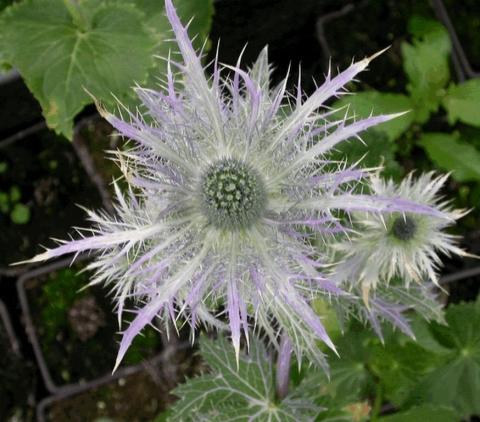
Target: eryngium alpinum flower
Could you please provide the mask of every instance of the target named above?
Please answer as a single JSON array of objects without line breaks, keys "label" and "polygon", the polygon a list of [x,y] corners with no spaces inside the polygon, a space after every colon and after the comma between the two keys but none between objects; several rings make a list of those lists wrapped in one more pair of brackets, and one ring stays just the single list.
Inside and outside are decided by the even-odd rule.
[{"label": "eryngium alpinum flower", "polygon": [[371,174],[370,187],[374,195],[387,198],[402,198],[437,209],[443,215],[429,216],[409,212],[382,214],[359,212],[350,213],[356,230],[356,234],[350,234],[348,240],[332,243],[333,249],[339,252],[343,259],[335,268],[333,278],[354,289],[359,288],[365,304],[369,304],[371,291],[376,289],[378,284],[387,284],[395,278],[401,280],[407,290],[411,284],[433,283],[438,286],[437,270],[441,263],[439,252],[448,255],[455,254],[463,256],[468,255],[456,245],[456,237],[443,231],[466,213],[464,210],[454,210],[438,194],[449,175],[435,177],[433,173],[425,173],[416,178],[410,173],[398,186],[391,181],[385,181],[377,174]]},{"label": "eryngium alpinum flower", "polygon": [[122,135],[136,142],[134,149],[119,153],[119,161],[130,190],[125,196],[117,189],[116,217],[88,211],[94,227],[88,237],[66,242],[35,257],[34,262],[69,253],[95,251],[96,259],[87,267],[95,271],[91,283],[105,283],[111,287],[116,299],[120,318],[127,299],[136,301],[136,317],[122,335],[116,368],[135,336],[156,317],[188,320],[193,327],[201,322],[216,327],[229,327],[233,344],[238,354],[242,329],[247,337],[251,322],[276,345],[280,330],[287,332],[299,357],[306,354],[314,363],[326,364],[317,344],[318,339],[335,349],[320,320],[308,303],[313,297],[344,294],[318,271],[324,263],[308,241],[313,233],[326,236],[344,229],[334,214],[339,210],[347,214],[352,211],[436,214],[430,207],[396,198],[354,194],[351,188],[365,178],[366,172],[340,165],[334,171],[327,155],[336,145],[370,127],[394,118],[397,114],[376,116],[358,121],[347,119],[329,121],[332,111],[324,106],[326,100],[343,92],[343,87],[365,69],[373,57],[356,62],[336,76],[328,74],[324,83],[307,99],[299,88],[295,96],[286,93],[287,78],[271,90],[269,86],[270,69],[265,48],[249,72],[230,66],[232,78],[223,78],[217,60],[213,64],[213,76],[207,79],[200,60],[170,0],[166,0],[166,13],[171,24],[183,59],[179,64],[168,58],[168,73],[162,90],[136,89],[144,107],[124,121],[104,111],[104,116]]}]

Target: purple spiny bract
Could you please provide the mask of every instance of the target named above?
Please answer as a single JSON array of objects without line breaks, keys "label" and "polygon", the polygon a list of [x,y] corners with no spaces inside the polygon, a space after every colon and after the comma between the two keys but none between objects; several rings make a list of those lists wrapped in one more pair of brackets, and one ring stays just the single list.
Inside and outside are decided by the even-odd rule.
[{"label": "purple spiny bract", "polygon": [[328,262],[312,245],[312,236],[327,237],[348,231],[348,216],[350,212],[385,213],[404,213],[443,216],[442,212],[430,206],[399,198],[357,193],[356,186],[368,182],[369,171],[329,161],[329,152],[338,144],[373,126],[394,118],[400,114],[374,116],[358,121],[348,118],[333,120],[336,111],[324,106],[327,100],[343,93],[345,84],[353,80],[378,54],[355,63],[336,76],[328,74],[324,83],[307,99],[299,88],[295,96],[286,92],[287,78],[274,88],[270,87],[270,68],[266,47],[248,73],[237,66],[223,66],[231,71],[231,77],[221,77],[222,66],[215,59],[212,78],[206,77],[203,66],[170,0],[166,0],[166,12],[183,59],[179,64],[169,58],[165,84],[158,91],[140,88],[136,91],[143,105],[137,114],[129,113],[126,121],[104,111],[103,115],[123,136],[136,142],[132,149],[118,153],[122,171],[130,189],[124,194],[117,187],[116,216],[87,211],[95,228],[85,231],[80,239],[66,242],[35,257],[32,261],[39,261],[70,253],[93,251],[96,259],[87,267],[95,272],[90,284],[105,283],[111,287],[117,302],[120,321],[126,302],[136,302],[135,319],[124,332],[116,362],[118,366],[135,336],[155,318],[187,320],[194,329],[200,323],[230,331],[233,344],[238,354],[242,329],[247,337],[251,324],[277,346],[280,331],[287,333],[299,358],[304,354],[313,362],[325,366],[325,359],[318,347],[318,339],[335,349],[319,317],[310,306],[311,299],[322,298],[350,301],[354,299],[320,271]]}]

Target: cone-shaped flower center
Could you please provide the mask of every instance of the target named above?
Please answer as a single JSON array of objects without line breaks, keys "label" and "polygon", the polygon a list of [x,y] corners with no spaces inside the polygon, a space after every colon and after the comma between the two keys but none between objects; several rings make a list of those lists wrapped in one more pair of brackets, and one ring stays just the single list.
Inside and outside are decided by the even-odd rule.
[{"label": "cone-shaped flower center", "polygon": [[415,220],[411,217],[407,216],[400,216],[396,218],[392,227],[392,232],[395,237],[400,240],[405,241],[411,240],[415,236],[417,229],[417,224]]},{"label": "cone-shaped flower center", "polygon": [[247,164],[235,159],[222,159],[211,165],[202,178],[202,198],[204,211],[211,224],[221,229],[236,230],[248,227],[259,218],[265,208],[266,198],[264,184],[259,174]]}]

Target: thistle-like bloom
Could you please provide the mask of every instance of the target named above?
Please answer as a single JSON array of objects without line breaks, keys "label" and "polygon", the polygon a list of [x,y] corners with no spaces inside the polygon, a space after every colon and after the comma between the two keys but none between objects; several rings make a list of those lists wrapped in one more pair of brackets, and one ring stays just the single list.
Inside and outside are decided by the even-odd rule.
[{"label": "thistle-like bloom", "polygon": [[[119,153],[119,162],[131,191],[124,195],[117,189],[116,216],[87,212],[94,225],[90,236],[66,242],[33,258],[39,261],[70,253],[94,251],[96,258],[88,267],[95,272],[91,283],[107,283],[115,294],[120,318],[126,302],[136,302],[136,317],[123,334],[116,365],[120,362],[135,336],[156,317],[188,320],[193,327],[201,322],[218,327],[229,327],[233,344],[238,354],[242,329],[248,340],[248,328],[252,323],[276,345],[280,330],[290,335],[295,352],[323,365],[324,359],[316,344],[319,339],[335,349],[320,319],[310,307],[310,299],[320,296],[343,295],[342,291],[318,271],[324,263],[308,239],[314,234],[325,236],[344,230],[335,213],[356,211],[437,214],[431,207],[398,198],[355,194],[351,189],[367,175],[364,171],[334,164],[328,160],[328,152],[339,143],[370,127],[394,118],[398,114],[377,116],[358,121],[330,121],[333,112],[324,106],[327,99],[342,94],[344,85],[365,69],[374,56],[355,63],[335,77],[328,74],[324,83],[306,100],[299,86],[296,96],[286,94],[286,79],[272,90],[269,85],[270,69],[265,48],[249,72],[228,65],[232,78],[222,78],[219,63],[214,60],[212,77],[208,78],[170,0],[166,0],[166,12],[183,59],[179,64],[169,59],[165,85],[160,91],[138,88],[137,93],[144,106],[137,114],[129,113],[128,123],[104,111],[105,118],[124,136],[133,140],[136,146],[129,151]],[[172,66],[179,70],[180,78],[171,70]]]},{"label": "thistle-like bloom", "polygon": [[385,181],[377,173],[371,176],[370,187],[374,195],[386,198],[402,198],[437,209],[441,215],[430,216],[406,212],[402,213],[396,212],[382,215],[373,213],[355,212],[351,213],[356,233],[343,242],[332,243],[333,249],[340,252],[344,260],[334,268],[334,278],[353,288],[360,288],[364,302],[368,305],[371,292],[379,283],[386,285],[395,278],[399,279],[407,290],[412,282],[419,284],[431,282],[438,286],[437,270],[441,264],[439,253],[448,255],[455,254],[463,256],[468,255],[456,245],[456,237],[443,231],[466,213],[464,210],[454,210],[439,196],[439,192],[449,175],[435,177],[433,173],[422,174],[415,180],[411,172],[398,186],[392,181]]}]

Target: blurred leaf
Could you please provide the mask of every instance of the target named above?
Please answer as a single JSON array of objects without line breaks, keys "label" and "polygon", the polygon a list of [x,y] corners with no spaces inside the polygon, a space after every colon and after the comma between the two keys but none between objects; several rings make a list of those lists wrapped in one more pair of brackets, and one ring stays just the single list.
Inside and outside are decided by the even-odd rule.
[{"label": "blurred leaf", "polygon": [[444,37],[445,29],[438,21],[427,17],[418,15],[413,15],[415,16],[411,16],[408,22],[408,31],[414,38],[421,39],[425,39],[429,41],[435,40],[435,38],[439,42],[443,42],[442,49],[449,49],[450,41]]},{"label": "blurred leaf", "polygon": [[374,379],[368,368],[370,362],[372,358],[372,346],[379,343],[378,339],[368,330],[359,324],[352,324],[342,337],[338,338],[335,343],[340,357],[329,352],[330,377],[320,370],[309,371],[300,387],[306,392],[309,390],[318,403],[326,407],[325,398],[330,397],[338,404],[338,398],[342,406],[368,396],[374,389]]},{"label": "blurred leaf", "polygon": [[383,346],[381,343],[374,348],[372,361],[370,365],[371,370],[378,378],[382,385],[385,397],[389,401],[397,407],[401,407],[408,398],[413,387],[417,384],[421,377],[433,369],[438,359],[433,353],[422,348],[418,345],[408,340],[402,344],[403,335],[398,334],[388,339]]},{"label": "blurred leaf", "polygon": [[480,357],[480,307],[479,303],[466,303],[458,305],[452,305],[447,309],[446,318],[448,326],[440,325],[436,323],[429,324],[428,328],[437,342],[448,351],[443,357],[443,363],[421,380],[419,384],[412,393],[411,402],[431,403],[437,405],[446,405],[455,408],[457,414],[463,418],[480,413]]},{"label": "blurred leaf", "polygon": [[[365,398],[369,396],[373,390],[374,381],[367,369],[367,365],[370,355],[368,351],[371,334],[364,331],[354,333],[350,332],[335,342],[341,358],[335,357],[331,353],[329,358],[330,370],[330,378],[321,370],[310,367],[295,393],[301,397],[308,398],[316,403],[322,410],[315,420],[325,422],[347,422],[368,420],[371,408]],[[356,350],[357,357],[353,351]]]},{"label": "blurred leaf", "polygon": [[[4,44],[4,38],[3,40],[1,29],[0,31],[0,75],[7,72],[11,69],[11,65],[7,62],[6,53],[6,47]],[[2,23],[1,18],[0,20],[0,26]]]},{"label": "blurred leaf", "polygon": [[402,50],[404,70],[408,77],[409,81],[407,88],[410,93],[415,109],[415,120],[421,123],[426,122],[431,112],[437,111],[442,98],[445,94],[444,89],[450,78],[448,59],[451,49],[450,41],[448,33],[438,22],[422,20],[413,17],[409,27],[416,36],[412,44],[402,42]]},{"label": "blurred leaf", "polygon": [[465,143],[457,139],[454,135],[445,133],[426,133],[421,136],[418,142],[426,151],[430,159],[439,167],[448,171],[452,171],[452,175],[456,180],[461,182],[468,181],[480,181],[480,152],[471,145]]},{"label": "blurred leaf", "polygon": [[0,212],[4,213],[4,214],[8,213],[8,212],[10,208],[10,201],[9,196],[7,193],[0,191]]},{"label": "blurred leaf", "polygon": [[167,409],[167,410],[158,415],[152,422],[167,422],[169,417],[170,417],[174,414],[173,413],[172,409]]},{"label": "blurred leaf", "polygon": [[99,2],[94,0],[80,0],[74,4],[81,19],[70,14],[62,0],[30,0],[14,5],[5,10],[2,22],[3,43],[7,48],[7,59],[20,71],[28,86],[40,103],[49,127],[71,139],[73,132],[73,118],[85,105],[93,102],[86,90],[102,101],[111,101],[113,93],[118,95],[130,89],[135,82],[141,83],[146,79],[147,71],[151,64],[154,40],[143,24],[144,17],[134,6],[127,4]]},{"label": "blurred leaf", "polygon": [[447,111],[450,124],[454,124],[457,120],[475,126],[480,127],[480,78],[467,81],[459,85],[451,84],[448,89],[442,103]]},{"label": "blurred leaf", "polygon": [[[344,96],[334,104],[334,108],[342,107],[350,104],[349,113],[354,113],[359,118],[367,118],[372,112],[374,115],[396,113],[411,110],[413,105],[409,97],[402,94],[382,93],[375,91],[367,91]],[[381,124],[375,127],[375,131],[385,133],[389,141],[393,141],[400,137],[400,135],[408,129],[414,118],[414,114],[411,112],[387,122]],[[341,118],[345,115],[345,110],[341,110],[335,117]]]},{"label": "blurred leaf", "polygon": [[249,355],[240,354],[238,365],[231,342],[221,337],[214,341],[204,337],[201,340],[201,355],[212,370],[212,374],[207,374],[191,379],[177,387],[172,393],[181,398],[173,405],[170,420],[195,421],[199,420],[224,422],[236,420],[250,420],[261,421],[278,420],[295,422],[299,420],[307,420],[315,416],[320,411],[313,403],[306,399],[293,393],[289,394],[283,401],[279,402],[275,399],[274,372],[270,360],[261,342],[254,337],[250,339]]},{"label": "blurred leaf", "polygon": [[10,187],[10,200],[13,204],[14,203],[18,202],[21,198],[21,192],[19,188],[19,187],[14,185]]},{"label": "blurred leaf", "polygon": [[28,223],[30,219],[30,211],[29,207],[23,204],[19,203],[18,203],[14,205],[10,215],[12,222],[19,225]]},{"label": "blurred leaf", "polygon": [[[321,317],[323,326],[329,334],[330,338],[334,341],[341,336],[341,328],[338,317],[334,307],[325,299],[320,298],[316,298],[311,302],[311,306],[317,315]],[[324,351],[328,350],[328,346],[322,343],[320,346]]]},{"label": "blurred leaf", "polygon": [[442,406],[422,405],[424,406],[415,407],[411,409],[391,415],[381,417],[377,420],[380,422],[431,422],[458,422],[459,420],[457,413],[452,408]]}]

